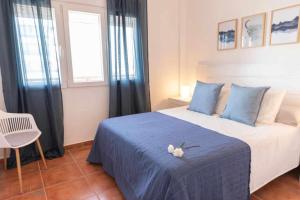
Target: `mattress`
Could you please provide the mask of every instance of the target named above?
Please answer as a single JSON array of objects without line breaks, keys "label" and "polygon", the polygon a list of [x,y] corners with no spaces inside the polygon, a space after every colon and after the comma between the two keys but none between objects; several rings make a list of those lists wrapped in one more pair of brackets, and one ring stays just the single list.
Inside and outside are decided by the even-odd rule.
[{"label": "mattress", "polygon": [[249,145],[251,150],[251,163],[250,186],[250,191],[252,193],[279,176],[295,168],[299,165],[300,151],[300,128],[278,123],[274,123],[270,125],[264,124],[259,124],[255,127],[250,126],[216,116],[210,116],[190,111],[185,106],[171,109],[161,110],[159,112],[203,127],[234,138],[240,139]]}]

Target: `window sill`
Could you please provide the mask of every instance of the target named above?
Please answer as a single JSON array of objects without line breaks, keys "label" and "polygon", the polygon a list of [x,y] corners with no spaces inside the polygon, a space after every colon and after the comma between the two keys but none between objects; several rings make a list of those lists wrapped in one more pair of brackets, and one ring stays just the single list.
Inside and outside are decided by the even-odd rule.
[{"label": "window sill", "polygon": [[66,84],[61,86],[61,87],[64,91],[66,89],[79,88],[84,88],[99,87],[107,87],[110,85],[107,83],[84,83],[80,84]]}]

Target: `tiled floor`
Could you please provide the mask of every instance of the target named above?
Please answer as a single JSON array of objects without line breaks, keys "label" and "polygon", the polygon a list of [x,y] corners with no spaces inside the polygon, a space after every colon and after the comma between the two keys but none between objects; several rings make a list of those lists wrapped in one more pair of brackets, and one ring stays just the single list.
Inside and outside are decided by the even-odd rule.
[{"label": "tiled floor", "polygon": [[[48,170],[44,169],[42,162],[36,162],[22,167],[24,186],[24,194],[19,193],[18,177],[15,169],[6,171],[0,168],[0,200],[7,200],[86,200],[120,200],[124,199],[116,184],[113,179],[104,172],[100,166],[89,164],[85,161],[91,146],[83,146],[83,147],[67,150],[64,157],[47,161],[48,166]],[[297,173],[293,171],[275,180],[274,181],[258,191],[252,196],[251,200],[300,200],[300,185],[297,180]]]}]

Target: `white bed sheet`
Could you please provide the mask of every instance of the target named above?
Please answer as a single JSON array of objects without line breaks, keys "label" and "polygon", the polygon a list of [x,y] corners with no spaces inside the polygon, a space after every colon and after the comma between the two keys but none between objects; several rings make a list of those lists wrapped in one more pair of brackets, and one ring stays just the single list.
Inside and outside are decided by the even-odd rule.
[{"label": "white bed sheet", "polygon": [[250,187],[251,194],[252,193],[279,176],[295,168],[299,165],[300,153],[300,129],[296,127],[291,126],[278,123],[270,124],[272,125],[259,124],[255,127],[248,126],[237,122],[221,118],[217,116],[209,116],[187,110],[186,107],[180,107],[176,108],[158,111],[161,113],[198,125],[225,135],[239,139],[247,143],[251,149],[251,164]]}]

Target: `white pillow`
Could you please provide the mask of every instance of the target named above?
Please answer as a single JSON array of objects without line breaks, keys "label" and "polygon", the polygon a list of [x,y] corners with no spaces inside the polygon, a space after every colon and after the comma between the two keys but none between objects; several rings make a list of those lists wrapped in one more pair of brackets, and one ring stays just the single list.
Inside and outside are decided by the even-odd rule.
[{"label": "white pillow", "polygon": [[256,122],[261,123],[267,124],[271,124],[275,122],[276,117],[280,109],[280,107],[284,98],[286,94],[286,91],[283,90],[279,90],[269,89],[264,96],[261,106],[259,114]]},{"label": "white pillow", "polygon": [[216,114],[221,115],[225,109],[229,95],[230,94],[229,89],[223,89],[220,94],[217,105],[216,106]]},{"label": "white pillow", "polygon": [[285,105],[281,107],[276,119],[276,123],[277,122],[293,126],[297,126],[300,125],[300,107],[293,106],[289,106]]}]

